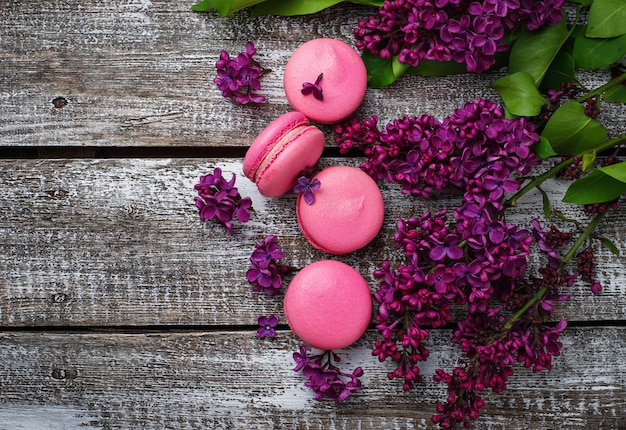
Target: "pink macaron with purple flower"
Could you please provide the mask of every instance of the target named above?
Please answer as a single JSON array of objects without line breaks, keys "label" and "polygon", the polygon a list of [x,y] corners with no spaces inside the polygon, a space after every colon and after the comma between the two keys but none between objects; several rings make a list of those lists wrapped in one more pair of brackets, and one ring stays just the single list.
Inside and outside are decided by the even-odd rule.
[{"label": "pink macaron with purple flower", "polygon": [[325,136],[318,128],[310,124],[308,119],[303,113],[293,111],[283,114],[268,125],[257,137],[248,149],[243,162],[243,173],[258,186],[260,193],[268,197],[274,197],[279,196],[293,189],[300,174],[315,165],[319,159],[325,146]]},{"label": "pink macaron with purple flower", "polygon": [[384,201],[379,187],[371,177],[360,169],[349,166],[329,166],[315,174],[310,183],[316,185],[314,189],[300,194],[296,203],[296,212],[299,225],[305,237],[314,247],[327,253],[336,255],[349,253],[364,247],[376,237],[382,227],[384,216]]},{"label": "pink macaron with purple flower", "polygon": [[337,123],[349,117],[361,104],[365,96],[367,85],[367,70],[361,57],[351,46],[340,40],[329,38],[317,38],[304,43],[293,53],[286,65],[284,73],[284,89],[288,101],[295,110],[301,112],[314,122],[325,124]]}]

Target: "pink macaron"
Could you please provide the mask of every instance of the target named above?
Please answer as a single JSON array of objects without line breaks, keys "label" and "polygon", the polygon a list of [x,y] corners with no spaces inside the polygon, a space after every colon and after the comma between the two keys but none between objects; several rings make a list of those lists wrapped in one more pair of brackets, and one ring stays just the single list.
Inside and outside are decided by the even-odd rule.
[{"label": "pink macaron", "polygon": [[313,204],[307,204],[303,194],[299,195],[296,205],[296,212],[299,225],[305,237],[314,247],[327,253],[336,255],[350,253],[363,247],[375,238],[382,226],[384,215],[384,204],[381,192],[375,181],[368,175],[358,168],[347,166],[332,166],[324,169],[316,174],[311,180],[320,180],[320,188],[313,193],[314,199]]},{"label": "pink macaron", "polygon": [[331,260],[320,260],[307,266],[297,273],[287,288],[284,299],[284,314],[291,329],[300,339],[312,347],[327,350],[344,348],[358,340],[366,330],[370,322],[372,314],[372,301],[369,286],[363,277],[353,268],[342,262]]},{"label": "pink macaron", "polygon": [[325,143],[325,135],[316,127],[311,125],[305,115],[299,112],[289,112],[282,115],[270,123],[258,136],[252,143],[245,156],[243,163],[243,172],[251,181],[255,182],[261,194],[270,197],[280,196],[293,188],[297,181],[298,175],[315,165],[321,156]]},{"label": "pink macaron", "polygon": [[303,113],[313,121],[324,124],[332,124],[342,121],[354,113],[361,103],[365,96],[367,84],[367,71],[363,61],[358,53],[348,44],[339,40],[328,38],[321,38],[311,40],[301,45],[292,55],[286,65],[284,73],[284,87],[287,99],[290,104],[294,109]]}]

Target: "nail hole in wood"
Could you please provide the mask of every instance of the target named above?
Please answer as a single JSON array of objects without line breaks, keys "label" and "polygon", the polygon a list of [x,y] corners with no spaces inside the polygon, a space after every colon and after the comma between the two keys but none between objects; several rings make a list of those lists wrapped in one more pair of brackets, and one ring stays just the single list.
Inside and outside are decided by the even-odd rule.
[{"label": "nail hole in wood", "polygon": [[51,376],[55,379],[65,379],[66,377],[66,373],[64,369],[57,368],[53,368],[52,371]]},{"label": "nail hole in wood", "polygon": [[53,107],[60,109],[66,106],[68,103],[67,99],[66,99],[63,97],[57,97],[52,100]]}]

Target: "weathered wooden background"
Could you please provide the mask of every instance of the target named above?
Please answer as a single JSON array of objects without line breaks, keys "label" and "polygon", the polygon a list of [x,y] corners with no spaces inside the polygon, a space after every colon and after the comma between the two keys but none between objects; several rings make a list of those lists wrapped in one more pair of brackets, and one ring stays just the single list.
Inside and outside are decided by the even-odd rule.
[{"label": "weathered wooden background", "polygon": [[[244,276],[252,248],[268,234],[276,234],[286,255],[285,262],[297,268],[327,256],[311,247],[301,236],[296,222],[294,196],[264,199],[241,173],[241,161],[250,142],[271,120],[290,109],[282,90],[282,70],[291,53],[303,42],[317,37],[335,37],[351,43],[357,20],[373,11],[363,6],[339,5],[309,17],[249,17],[246,11],[227,18],[189,12],[192,2],[157,0],[44,0],[37,2],[2,0],[0,10],[0,429],[147,428],[306,428],[333,429],[429,428],[435,402],[445,398],[445,388],[428,379],[437,367],[454,365],[457,352],[449,341],[450,329],[435,330],[431,342],[432,357],[422,368],[427,380],[410,394],[384,376],[390,367],[369,355],[374,330],[342,353],[348,367],[363,366],[365,388],[343,404],[317,403],[293,369],[291,354],[300,344],[284,325],[274,341],[256,339],[256,316],[282,312],[281,299],[253,293]],[[626,429],[626,260],[599,249],[602,294],[593,296],[579,285],[572,292],[572,299],[558,308],[556,317],[571,320],[563,338],[563,355],[555,359],[553,372],[536,374],[520,369],[503,395],[487,395],[487,405],[476,429]],[[403,114],[431,113],[441,119],[475,97],[497,97],[487,86],[504,72],[483,74],[430,78],[407,76],[386,89],[369,89],[358,115],[379,115],[381,125]],[[226,174],[235,173],[241,193],[252,197],[256,213],[248,224],[237,225],[234,238],[216,224],[199,222],[193,200],[193,183],[219,165]],[[271,71],[261,81],[269,102],[260,106],[237,106],[224,99],[211,81],[220,49],[239,53],[249,39],[256,43],[258,61]],[[402,197],[394,185],[381,184],[386,204],[385,223],[379,237],[367,247],[351,255],[336,257],[358,269],[375,286],[371,273],[383,260],[397,257],[392,247],[395,220],[456,203],[457,196],[446,192],[430,201]],[[606,218],[601,231],[626,252],[626,211],[622,209]],[[626,107],[608,104],[602,119],[611,136],[626,133]],[[541,214],[541,198],[529,194],[510,220],[523,222]],[[337,157],[330,126],[321,126],[330,143],[321,164],[358,164],[361,159]],[[608,70],[583,74],[583,82],[591,87],[607,78]],[[556,203],[566,186],[553,182],[547,190]],[[568,216],[586,219],[576,208],[560,205]]]}]

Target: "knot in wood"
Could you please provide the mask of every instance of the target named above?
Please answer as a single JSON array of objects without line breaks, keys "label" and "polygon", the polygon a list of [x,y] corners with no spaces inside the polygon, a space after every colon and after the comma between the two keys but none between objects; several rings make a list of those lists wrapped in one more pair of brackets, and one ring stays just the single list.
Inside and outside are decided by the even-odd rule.
[{"label": "knot in wood", "polygon": [[68,295],[64,293],[54,293],[51,298],[52,302],[55,303],[63,303],[68,300]]}]

